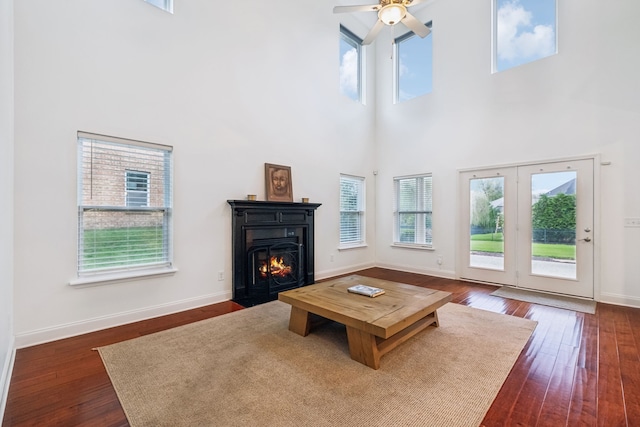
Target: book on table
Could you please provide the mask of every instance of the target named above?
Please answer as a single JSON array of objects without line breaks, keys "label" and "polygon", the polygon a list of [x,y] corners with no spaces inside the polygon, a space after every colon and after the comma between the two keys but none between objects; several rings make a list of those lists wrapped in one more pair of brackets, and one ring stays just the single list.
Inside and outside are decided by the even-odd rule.
[{"label": "book on table", "polygon": [[384,289],[379,288],[360,284],[347,288],[348,292],[354,293],[371,297],[375,297],[381,295],[385,293]]}]

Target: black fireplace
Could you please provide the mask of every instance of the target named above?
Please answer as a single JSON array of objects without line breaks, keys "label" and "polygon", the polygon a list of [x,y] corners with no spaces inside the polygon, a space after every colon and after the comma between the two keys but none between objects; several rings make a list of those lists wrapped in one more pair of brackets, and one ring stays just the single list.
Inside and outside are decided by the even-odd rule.
[{"label": "black fireplace", "polygon": [[321,204],[278,202],[228,200],[232,210],[232,228],[233,300],[244,306],[251,306],[277,299],[277,294],[282,291],[314,283],[314,212]]}]

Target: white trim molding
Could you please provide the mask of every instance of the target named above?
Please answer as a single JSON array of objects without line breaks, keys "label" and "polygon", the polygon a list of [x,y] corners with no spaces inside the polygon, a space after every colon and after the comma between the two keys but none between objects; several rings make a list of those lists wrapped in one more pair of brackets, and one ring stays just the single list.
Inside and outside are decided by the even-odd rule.
[{"label": "white trim molding", "polygon": [[636,308],[640,308],[640,297],[636,297],[618,294],[601,292],[598,302],[616,305],[631,307]]},{"label": "white trim molding", "polygon": [[324,271],[315,273],[315,280],[322,280],[345,274],[354,273],[361,270],[377,267],[375,263],[362,263],[364,264],[352,265],[347,267],[329,270]]},{"label": "white trim molding", "polygon": [[395,270],[412,273],[442,278],[451,279],[456,280],[456,276],[455,271],[440,269],[436,270],[430,269],[422,269],[409,266],[393,264],[379,263],[376,266],[380,268],[390,269]]},{"label": "white trim molding", "polygon": [[17,334],[15,338],[15,348],[22,348],[88,333],[162,316],[180,312],[230,300],[232,296],[230,291],[226,291],[183,300],[115,314],[93,318],[78,322],[74,322]]},{"label": "white trim molding", "polygon": [[5,360],[0,378],[1,393],[0,406],[0,424],[3,424],[3,420],[6,408],[7,401],[8,397],[8,393],[14,365],[15,361],[16,350],[15,345],[15,338],[12,338],[9,347],[9,352]]}]

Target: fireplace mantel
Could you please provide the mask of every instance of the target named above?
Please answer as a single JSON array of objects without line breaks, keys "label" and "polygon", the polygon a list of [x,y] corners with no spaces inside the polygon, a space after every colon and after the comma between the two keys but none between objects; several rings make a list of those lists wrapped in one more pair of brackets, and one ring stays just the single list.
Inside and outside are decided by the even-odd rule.
[{"label": "fireplace mantel", "polygon": [[239,214],[247,210],[259,210],[280,211],[285,210],[306,211],[310,211],[312,215],[315,210],[322,204],[318,203],[308,203],[286,202],[260,201],[236,200],[228,200],[228,202],[231,206],[236,214]]},{"label": "fireplace mantel", "polygon": [[[314,283],[314,228],[315,210],[322,204],[316,203],[274,202],[266,201],[227,200],[232,209],[232,239],[233,287],[233,300],[241,305],[250,306],[277,299],[278,292]],[[299,261],[295,262],[296,266],[295,273],[282,280],[270,277],[264,280],[256,280],[256,268],[252,265],[255,261],[251,254],[258,252],[270,253],[269,242],[274,242],[274,248],[285,246],[300,248]]]}]

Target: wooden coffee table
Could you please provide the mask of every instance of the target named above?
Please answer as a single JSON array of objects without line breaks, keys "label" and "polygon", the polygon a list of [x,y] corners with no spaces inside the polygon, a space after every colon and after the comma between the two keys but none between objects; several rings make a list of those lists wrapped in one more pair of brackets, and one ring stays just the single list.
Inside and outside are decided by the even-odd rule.
[{"label": "wooden coffee table", "polygon": [[[432,324],[439,326],[436,310],[451,300],[451,293],[356,275],[344,277],[279,293],[279,300],[292,305],[288,329],[302,336],[307,336],[311,328],[310,313],[344,324],[346,328],[350,354],[351,358],[374,369],[380,369],[380,357]],[[384,289],[386,293],[373,298],[348,292],[347,288],[357,284],[362,284]]]}]

